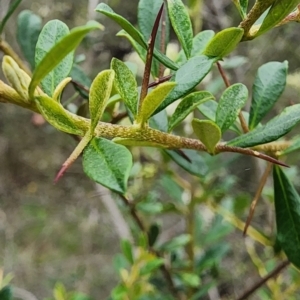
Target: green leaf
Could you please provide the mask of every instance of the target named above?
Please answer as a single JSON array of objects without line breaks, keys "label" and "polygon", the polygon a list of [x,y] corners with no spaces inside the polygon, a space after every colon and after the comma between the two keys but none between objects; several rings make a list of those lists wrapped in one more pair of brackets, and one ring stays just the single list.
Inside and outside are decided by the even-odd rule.
[{"label": "green leaf", "polygon": [[130,264],[133,264],[134,263],[134,259],[132,250],[132,246],[130,242],[131,241],[126,240],[122,240],[121,243],[121,248],[124,255]]},{"label": "green leaf", "polygon": [[215,57],[222,58],[230,53],[234,50],[241,40],[245,31],[242,28],[232,27],[223,30],[215,35],[211,40],[204,51],[203,54],[208,56],[211,57]]},{"label": "green leaf", "polygon": [[[191,57],[198,56],[202,54],[210,40],[212,39],[215,34],[214,31],[210,30],[206,30],[197,34],[193,39],[193,44],[191,53]],[[183,50],[181,50],[178,55],[176,62],[180,64],[181,65],[187,61],[187,59]]]},{"label": "green leaf", "polygon": [[153,247],[160,233],[160,226],[159,226],[156,224],[152,224],[149,229],[148,234],[147,232],[148,238],[149,247]]},{"label": "green leaf", "polygon": [[296,151],[300,149],[300,137],[299,135],[295,137],[294,137],[291,142],[291,145],[289,147],[282,151],[280,155],[286,155],[292,152]]},{"label": "green leaf", "polygon": [[156,270],[165,263],[163,258],[157,258],[155,259],[150,261],[146,261],[145,263],[146,264],[142,266],[139,271],[140,276],[144,276],[150,274]]},{"label": "green leaf", "polygon": [[190,58],[192,49],[193,39],[193,33],[191,21],[187,10],[181,0],[169,0],[167,2],[168,8],[168,12],[171,23],[174,30],[182,47],[187,58]]},{"label": "green leaf", "polygon": [[[96,11],[105,15],[113,20],[118,24],[140,45],[146,50],[148,46],[141,33],[129,22],[126,19],[119,15],[114,12],[109,6],[104,3],[101,3],[97,6]],[[171,60],[168,57],[161,53],[155,48],[154,50],[154,54],[153,55],[162,63],[169,68],[173,70],[177,70],[178,66]]]},{"label": "green leaf", "polygon": [[95,128],[97,125],[103,113],[112,90],[115,73],[113,70],[105,70],[100,72],[93,81],[90,89],[89,106],[91,121],[91,133],[93,133]]},{"label": "green leaf", "polygon": [[158,202],[153,202],[153,201],[151,202],[139,202],[136,206],[136,208],[140,211],[145,214],[152,215],[156,215],[161,213],[162,212],[163,212],[164,207],[162,203]]},{"label": "green leaf", "polygon": [[254,81],[253,90],[252,103],[250,113],[249,125],[250,129],[255,128],[263,118],[272,108],[283,92],[285,88],[286,84],[287,71],[288,67],[288,62],[284,61],[283,63],[277,62],[270,62],[263,65],[259,68]]},{"label": "green leaf", "polygon": [[[138,25],[141,32],[143,36],[146,41],[150,38],[153,27],[155,21],[162,4],[163,4],[163,0],[140,0],[138,4]],[[169,18],[165,12],[162,12],[165,14],[164,21],[164,48],[165,50],[169,42],[170,29]],[[156,39],[155,46],[158,50],[161,48],[162,32],[162,26],[159,26],[158,31],[156,35]],[[152,64],[152,75],[158,77],[159,70],[159,66],[160,62],[156,59],[153,59]],[[143,55],[144,56],[143,61],[144,61],[146,55],[146,51],[143,47],[144,52]]]},{"label": "green leaf", "polygon": [[206,175],[208,171],[208,167],[204,158],[200,155],[198,151],[194,150],[186,149],[188,150],[181,150],[184,154],[191,161],[189,161],[180,155],[176,152],[171,150],[167,150],[165,151],[178,165],[191,174],[202,178],[202,177]]},{"label": "green leaf", "polygon": [[118,92],[123,100],[134,116],[135,117],[137,113],[138,97],[137,83],[133,74],[130,70],[126,65],[126,64],[119,60],[115,58],[113,58],[111,62],[111,67],[115,72],[115,77],[114,84]]},{"label": "green leaf", "polygon": [[86,34],[93,30],[104,28],[100,24],[94,21],[89,21],[86,25],[77,27],[71,30],[69,34],[61,39],[45,56],[38,66],[33,74],[31,82],[29,88],[29,94],[30,98],[33,98],[34,91],[42,79],[50,72],[71,52],[78,46]]},{"label": "green leaf", "polygon": [[[70,73],[70,78],[71,76],[72,80],[87,88],[88,89],[90,88],[92,81],[85,73],[79,65],[75,64],[74,63],[72,69]],[[75,84],[73,84],[74,88],[78,91],[83,98],[88,99],[89,99],[89,94],[84,90],[79,87]]]},{"label": "green leaf", "polygon": [[17,40],[23,54],[25,58],[29,63],[32,69],[36,68],[35,67],[35,50],[36,44],[38,40],[38,37],[42,29],[42,21],[41,17],[28,10],[24,10],[18,15],[17,24]]},{"label": "green leaf", "polygon": [[[61,39],[69,34],[69,29],[66,24],[58,20],[51,20],[44,26],[40,34],[36,45],[35,60],[35,64],[37,67],[52,47],[54,47]],[[57,66],[42,79],[41,84],[43,90],[48,96],[52,97],[55,89],[62,80],[67,77],[71,70],[73,63],[73,59],[74,55],[73,52],[67,55]]]},{"label": "green leaf", "polygon": [[126,147],[114,143],[108,140],[101,138],[93,138],[88,146],[85,148],[83,156],[83,167],[84,171],[89,178],[115,192],[123,194],[126,192],[128,179],[132,165],[132,158],[131,154]]},{"label": "green leaf", "polygon": [[178,236],[160,246],[159,249],[163,251],[170,252],[176,250],[177,250],[183,247],[188,243],[190,242],[191,238],[190,234],[182,234]]},{"label": "green leaf", "polygon": [[216,59],[211,59],[206,56],[202,55],[200,56],[194,57],[188,60],[185,64],[181,66],[175,74],[175,80],[174,80],[177,84],[175,88],[172,91],[166,98],[156,111],[155,114],[162,110],[169,105],[180,98],[185,96],[195,88],[204,78],[208,74],[212,67]]},{"label": "green leaf", "polygon": [[10,286],[7,286],[3,287],[0,291],[0,299],[3,300],[13,300],[12,288]]},{"label": "green leaf", "polygon": [[144,124],[151,116],[157,108],[162,102],[170,92],[172,90],[173,90],[176,85],[176,83],[172,82],[166,82],[161,84],[153,90],[148,94],[147,95],[143,101],[139,112],[138,113],[136,120],[137,124]]},{"label": "green leaf", "polygon": [[268,13],[258,31],[255,35],[256,37],[261,35],[274,27],[281,21],[290,13],[294,10],[299,3],[299,0],[276,0],[272,5]]},{"label": "green leaf", "polygon": [[38,108],[40,112],[49,123],[57,129],[64,132],[77,135],[83,136],[89,128],[89,124],[82,119],[68,111],[64,109],[64,107],[59,103],[55,101],[51,98],[45,95],[43,96],[39,96],[35,98],[36,103]]},{"label": "green leaf", "polygon": [[197,274],[193,273],[185,273],[185,272],[180,274],[181,279],[184,283],[185,285],[190,286],[188,287],[198,288],[201,282],[199,276]]},{"label": "green leaf", "polygon": [[248,0],[239,0],[240,5],[243,17],[244,18],[246,18],[248,7]]},{"label": "green leaf", "polygon": [[199,300],[203,298],[209,291],[210,290],[214,287],[217,286],[217,283],[213,281],[214,282],[206,283],[208,284],[203,284],[201,285],[201,289],[194,294],[190,299],[191,300]]},{"label": "green leaf", "polygon": [[216,117],[217,107],[218,109],[218,104],[216,101],[212,100],[209,100],[203,103],[198,106],[198,109],[203,115],[204,116],[210,120],[215,121]]},{"label": "green leaf", "polygon": [[300,269],[300,255],[299,257],[300,249],[300,198],[298,193],[293,185],[281,169],[280,167],[274,166],[273,176],[274,184],[274,196],[276,217],[277,233],[277,239],[290,262]]},{"label": "green leaf", "polygon": [[212,121],[208,120],[203,120],[193,119],[192,123],[193,129],[195,133],[201,142],[205,145],[207,149],[210,154],[214,154],[215,147],[220,140],[221,138],[221,131],[219,127]]},{"label": "green leaf", "polygon": [[214,99],[214,97],[211,93],[204,91],[198,91],[200,92],[195,92],[190,94],[184,98],[182,100],[177,107],[169,122],[168,132],[169,130],[169,132],[177,125],[182,121],[199,105],[211,99]]},{"label": "green leaf", "polygon": [[269,121],[266,125],[257,127],[252,131],[248,133],[238,137],[228,142],[227,145],[231,146],[242,147],[244,148],[267,143],[278,139],[288,133],[300,120],[300,103],[292,106],[285,108],[283,112],[279,115]]},{"label": "green leaf", "polygon": [[0,35],[1,35],[6,24],[9,19],[21,2],[23,0],[16,0],[10,4],[9,7],[8,11],[7,12],[4,17],[0,23]]},{"label": "green leaf", "polygon": [[242,107],[244,106],[247,100],[248,96],[248,91],[245,85],[240,83],[232,85],[225,90],[220,98],[216,113],[216,123],[220,128],[222,132],[226,131],[236,120]]}]

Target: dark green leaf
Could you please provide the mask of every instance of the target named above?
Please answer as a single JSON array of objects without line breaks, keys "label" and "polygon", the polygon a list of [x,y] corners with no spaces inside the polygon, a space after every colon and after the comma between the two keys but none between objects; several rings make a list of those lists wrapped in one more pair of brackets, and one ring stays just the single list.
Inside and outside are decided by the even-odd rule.
[{"label": "dark green leaf", "polygon": [[300,199],[299,195],[293,185],[283,172],[280,167],[274,166],[273,178],[274,182],[274,191],[275,209],[276,215],[277,235],[277,239],[288,258],[290,262],[300,269],[300,255],[299,257],[300,249]]},{"label": "dark green leaf", "polygon": [[[191,174],[200,177],[202,177],[206,175],[208,171],[208,168],[204,158],[200,155],[198,151],[194,150],[180,150],[183,151],[184,155],[188,157],[190,161],[189,161],[176,152],[171,150],[165,150],[166,153],[180,166],[185,170]],[[205,155],[204,153],[203,156]]]},{"label": "dark green leaf", "polygon": [[126,65],[126,64],[119,60],[115,58],[113,58],[111,62],[111,67],[115,72],[115,77],[114,84],[118,92],[123,100],[134,116],[135,117],[137,113],[138,97],[137,83],[133,74],[130,70]]},{"label": "dark green leaf", "polygon": [[208,74],[212,67],[216,59],[211,59],[206,56],[202,55],[201,56],[197,56],[190,59],[183,65],[179,68],[175,75],[175,80],[174,80],[177,84],[175,88],[172,91],[166,98],[156,111],[157,113],[178,99],[185,96],[195,88],[204,78]]},{"label": "dark green leaf", "polygon": [[[133,25],[124,18],[121,16],[115,13],[109,6],[104,3],[100,3],[95,10],[107,16],[113,20],[121,26],[133,39],[145,49],[147,49],[147,44],[142,35]],[[166,66],[173,70],[177,70],[178,66],[166,56],[165,55],[161,53],[155,48],[154,51],[154,56],[162,63]]]},{"label": "dark green leaf", "polygon": [[[79,65],[75,64],[73,64],[72,71],[71,69],[70,76],[72,79],[74,81],[85,87],[88,89],[90,88],[92,81],[85,73]],[[83,98],[88,99],[89,97],[89,96],[88,92],[79,87],[75,84],[73,84],[75,89],[78,91]]]},{"label": "dark green leaf", "polygon": [[163,110],[157,114],[153,116],[149,119],[149,123],[150,127],[151,127],[158,130],[166,132],[168,129],[168,118],[166,110]]},{"label": "dark green leaf", "polygon": [[281,21],[291,12],[294,10],[299,3],[299,0],[276,0],[272,5],[270,10],[269,11],[258,31],[254,36],[258,36],[273,28],[274,27]]},{"label": "dark green leaf", "polygon": [[291,130],[300,120],[300,104],[297,104],[286,108],[281,114],[274,118],[269,121],[266,125],[258,127],[248,133],[238,137],[228,142],[227,145],[246,148],[247,147],[251,147],[257,145],[268,143],[278,139],[283,136]]},{"label": "dark green leaf", "polygon": [[160,227],[156,224],[152,224],[149,229],[148,234],[148,239],[149,247],[153,247],[153,246],[155,243],[159,235],[160,231]]},{"label": "dark green leaf", "polygon": [[12,288],[10,286],[7,286],[3,287],[0,291],[0,299],[3,300],[13,300]]},{"label": "dark green leaf", "polygon": [[240,5],[243,17],[244,18],[246,17],[248,8],[248,0],[239,0]]},{"label": "dark green leaf", "polygon": [[250,113],[249,126],[251,130],[256,127],[263,118],[272,108],[283,92],[286,84],[287,71],[288,67],[288,62],[284,61],[283,63],[277,62],[270,62],[263,65],[259,68],[254,82],[253,89],[252,103]]},{"label": "dark green leaf", "polygon": [[79,117],[64,109],[64,108],[61,104],[49,97],[45,95],[46,96],[40,96],[35,98],[37,105],[40,112],[48,122],[58,130],[72,134],[83,136],[89,128],[89,124],[82,119],[79,119]]},{"label": "dark green leaf", "polygon": [[130,242],[127,240],[122,240],[121,243],[121,248],[124,255],[130,264],[133,264],[134,263],[134,259],[132,250],[132,246]]},{"label": "dark green leaf", "polygon": [[160,250],[164,251],[169,252],[180,249],[190,242],[191,238],[192,237],[188,234],[182,234],[178,236],[160,246],[159,247]]},{"label": "dark green leaf", "polygon": [[4,17],[0,23],[0,35],[1,35],[6,24],[9,19],[21,2],[23,0],[17,0],[13,1],[10,5],[8,10]]},{"label": "dark green leaf", "polygon": [[79,45],[81,41],[85,36],[87,34],[91,31],[97,29],[101,29],[102,27],[100,24],[94,21],[90,21],[86,25],[78,27],[72,29],[68,35],[64,37],[45,55],[43,59],[36,68],[35,72],[33,74],[31,82],[29,88],[29,95],[32,99],[35,89],[43,78],[50,72],[71,52]]},{"label": "dark green leaf", "polygon": [[205,145],[207,149],[210,154],[214,154],[215,147],[220,140],[221,138],[221,131],[219,127],[212,121],[208,120],[205,120],[193,119],[192,124],[195,133],[201,142]]},{"label": "dark green leaf", "polygon": [[28,10],[23,10],[19,15],[17,21],[17,40],[23,54],[25,58],[29,63],[32,69],[36,68],[35,67],[35,49],[38,37],[42,29],[42,20],[39,16]]},{"label": "dark green leaf", "polygon": [[170,0],[172,1],[167,1],[169,17],[173,28],[184,51],[187,58],[190,58],[192,49],[193,37],[193,33],[191,21],[187,10],[181,0]]},{"label": "dark green leaf", "polygon": [[245,85],[240,83],[232,85],[226,89],[220,98],[216,113],[216,123],[220,128],[222,132],[226,131],[236,120],[242,107],[244,106],[247,100],[248,96],[248,91]]},{"label": "dark green leaf", "polygon": [[203,54],[210,57],[215,57],[222,58],[230,53],[234,50],[241,40],[245,31],[242,28],[232,27],[223,30],[215,35],[211,40],[204,51]]},{"label": "dark green leaf", "polygon": [[211,288],[217,285],[217,283],[215,282],[209,282],[211,283],[203,284],[202,283],[201,287],[200,291],[196,292],[191,298],[190,300],[201,300],[203,296],[207,295],[207,294]]},{"label": "dark green leaf", "polygon": [[174,82],[166,82],[161,84],[149,93],[145,98],[142,103],[142,105],[135,121],[139,124],[144,124],[151,116],[157,108],[164,100],[167,96],[174,88],[177,84]]},{"label": "dark green leaf", "polygon": [[[61,39],[69,34],[69,30],[66,24],[58,20],[51,20],[44,26],[40,34],[36,45],[35,60],[35,64],[37,67],[52,47],[54,47]],[[41,84],[43,90],[48,96],[52,97],[55,89],[62,80],[67,77],[71,70],[73,63],[74,54],[71,52],[50,72],[42,79]]]},{"label": "dark green leaf", "polygon": [[127,187],[127,183],[130,171],[132,167],[132,158],[131,154],[126,147],[114,143],[108,140],[100,138],[93,138],[89,145],[85,148],[83,158],[83,168],[88,177],[102,185],[118,193],[125,194]]},{"label": "dark green leaf", "polygon": [[95,128],[97,125],[103,113],[112,90],[115,73],[113,70],[104,70],[98,74],[96,78],[93,80],[90,91],[90,95],[89,108],[91,120],[91,133],[93,133]]},{"label": "dark green leaf", "polygon": [[168,132],[169,130],[169,132],[177,125],[182,121],[199,105],[211,99],[214,99],[214,97],[211,93],[204,91],[198,91],[200,92],[195,92],[190,94],[184,98],[182,100],[177,107],[169,122]]}]

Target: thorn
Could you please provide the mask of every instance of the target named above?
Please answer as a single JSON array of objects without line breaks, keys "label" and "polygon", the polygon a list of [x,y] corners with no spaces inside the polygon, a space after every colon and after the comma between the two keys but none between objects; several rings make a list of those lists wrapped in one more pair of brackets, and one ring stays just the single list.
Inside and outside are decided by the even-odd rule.
[{"label": "thorn", "polygon": [[54,180],[54,184],[56,184],[59,180],[60,179],[62,178],[65,172],[70,166],[70,163],[69,165],[65,163],[64,163],[59,171],[56,176]]}]

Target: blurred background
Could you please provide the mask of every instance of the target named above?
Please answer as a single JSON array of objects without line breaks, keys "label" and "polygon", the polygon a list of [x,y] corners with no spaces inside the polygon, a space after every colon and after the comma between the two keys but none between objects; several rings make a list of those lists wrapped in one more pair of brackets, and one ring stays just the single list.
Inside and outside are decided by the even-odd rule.
[{"label": "blurred background", "polygon": [[[10,105],[0,104],[0,269],[13,275],[12,284],[22,290],[24,299],[26,290],[40,300],[51,296],[54,285],[58,282],[63,283],[67,289],[80,291],[96,299],[106,299],[119,279],[113,267],[113,258],[120,250],[120,237],[130,237],[123,219],[118,217],[119,208],[113,204],[118,202],[112,195],[89,180],[84,174],[79,159],[58,183],[54,185],[53,180],[61,165],[72,151],[76,143],[71,137],[56,130],[48,124],[41,124],[31,112]],[[62,0],[24,0],[7,24],[3,36],[22,57],[16,39],[16,22],[18,14],[23,10],[28,9],[41,16],[44,25],[50,19],[59,19],[66,23],[70,28],[85,24],[87,20],[95,19],[106,26],[104,31],[95,33],[77,50],[77,54],[85,54],[85,59],[80,65],[92,79],[101,70],[108,68],[111,57],[129,59],[140,67],[140,61],[131,53],[132,49],[127,40],[114,36],[120,29],[116,24],[94,12],[99,0],[80,1]],[[290,74],[287,88],[273,113],[281,111],[285,106],[299,102],[298,69],[300,65],[300,24],[294,23],[275,29],[254,41],[241,43],[226,63],[231,82],[241,82],[251,88],[257,68],[265,62],[288,60]],[[245,248],[245,241],[240,232],[207,212],[202,219],[221,235],[216,240],[226,243],[226,254],[218,263],[219,286],[217,296],[210,295],[210,299],[228,299],[260,278]],[[213,188],[219,189],[220,195],[224,198],[227,192],[239,198],[238,207],[240,217],[245,221],[264,163],[257,160],[224,154],[220,159],[225,167],[215,171]],[[168,160],[160,151],[149,149],[133,149],[135,164],[131,181],[131,192],[141,197],[154,193],[157,197],[165,200],[172,197],[172,181],[169,175],[162,176],[163,168],[156,167]],[[201,9],[193,17],[202,21],[197,26],[218,31],[231,26],[237,26],[241,19],[230,0],[205,0]],[[273,206],[266,188],[264,196],[258,207],[252,224],[266,232],[272,232],[274,228]],[[138,0],[106,0],[107,5],[136,25]],[[175,236],[184,230],[184,223],[176,214],[160,219],[163,229],[163,240]],[[215,69],[205,81],[205,87],[217,95],[225,88]],[[0,0],[0,14],[4,15],[10,0]],[[170,164],[170,168],[177,171],[185,180],[191,180],[182,169]],[[296,181],[298,172],[297,168],[291,168],[290,173]],[[173,52],[176,51],[176,38],[172,33]],[[298,161],[295,155],[289,162],[295,165]],[[255,246],[258,253],[268,250]],[[261,257],[268,257],[268,253],[263,252]],[[261,299],[257,294],[250,299]],[[189,132],[189,128],[182,128],[183,131]],[[208,227],[204,227],[203,235]]]}]

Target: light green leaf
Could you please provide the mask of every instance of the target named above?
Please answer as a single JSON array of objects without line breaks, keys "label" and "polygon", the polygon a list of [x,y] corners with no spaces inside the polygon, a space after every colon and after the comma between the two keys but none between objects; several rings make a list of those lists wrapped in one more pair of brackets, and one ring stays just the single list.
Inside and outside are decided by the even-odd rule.
[{"label": "light green leaf", "polygon": [[258,31],[255,35],[256,37],[261,35],[274,27],[281,21],[290,13],[293,11],[300,2],[299,0],[276,0],[272,5],[268,13]]},{"label": "light green leaf", "polygon": [[201,283],[200,279],[198,275],[193,273],[187,273],[184,272],[183,274],[182,272],[180,276],[185,285],[195,288],[198,288]]},{"label": "light green leaf", "polygon": [[241,40],[245,31],[242,28],[232,27],[223,30],[215,35],[211,40],[204,51],[203,54],[208,56],[211,57],[215,57],[222,58],[230,53],[234,50]]},{"label": "light green leaf", "polygon": [[246,18],[248,7],[248,0],[239,0],[240,5],[243,18]]},{"label": "light green leaf", "polygon": [[[148,41],[151,35],[152,30],[158,13],[164,0],[140,0],[138,4],[138,25],[141,32],[144,38],[144,40]],[[164,16],[164,48],[166,48],[169,42],[170,28],[170,23],[168,18],[167,13],[163,12]],[[158,50],[161,48],[162,32],[162,26],[159,26],[156,36],[155,46]],[[154,58],[152,62],[152,74],[154,77],[158,77],[159,70],[159,66],[160,62]],[[146,57],[146,51],[143,47],[144,52],[143,56]]]},{"label": "light green leaf", "polygon": [[[119,15],[114,12],[109,6],[104,3],[101,3],[97,6],[96,11],[105,15],[113,20],[117,23],[140,45],[145,49],[147,49],[147,43],[144,39],[141,33],[129,22],[126,19]],[[169,68],[173,70],[177,70],[178,66],[171,60],[166,56],[160,52],[155,48],[154,51],[153,55],[162,63]]]},{"label": "light green leaf", "polygon": [[70,83],[72,79],[71,77],[68,77],[64,79],[58,84],[53,93],[53,97],[52,97],[55,101],[60,102],[60,98],[63,91],[67,85],[68,84]]},{"label": "light green leaf", "polygon": [[93,81],[90,89],[89,106],[91,121],[91,126],[90,130],[93,135],[94,130],[98,123],[103,113],[112,90],[115,73],[113,70],[105,70],[100,72]]},{"label": "light green leaf", "polygon": [[130,70],[126,65],[126,64],[119,60],[115,58],[113,58],[111,62],[111,67],[115,72],[115,77],[114,84],[118,92],[123,100],[134,116],[137,114],[138,96],[137,83],[133,74]]},{"label": "light green leaf", "polygon": [[[193,44],[191,53],[191,57],[198,56],[202,54],[210,40],[214,37],[215,34],[214,31],[210,30],[206,30],[197,34],[193,39]],[[181,65],[187,61],[187,59],[183,50],[181,50],[178,55],[176,62],[180,64]]]},{"label": "light green leaf", "polygon": [[169,132],[177,125],[182,121],[199,105],[211,99],[214,99],[214,97],[211,93],[204,91],[199,91],[190,94],[184,98],[182,100],[177,107],[174,113],[170,119],[168,129]]},{"label": "light green leaf", "polygon": [[19,15],[17,21],[17,40],[23,54],[25,58],[30,64],[32,71],[35,67],[35,49],[38,37],[42,29],[42,21],[41,17],[28,10],[23,10]]},{"label": "light green leaf", "polygon": [[67,133],[72,134],[83,136],[89,128],[89,124],[70,112],[64,109],[64,107],[59,103],[46,95],[42,96],[39,96],[35,98],[36,103],[38,108],[40,112],[49,123],[54,127],[59,130]]},{"label": "light green leaf", "polygon": [[299,150],[300,148],[300,137],[299,135],[295,137],[291,140],[291,145],[280,153],[280,155],[286,155],[295,151]]},{"label": "light green leaf", "polygon": [[253,90],[252,103],[250,112],[249,127],[251,129],[255,128],[267,113],[270,111],[285,89],[287,76],[288,62],[284,61],[283,63],[277,62],[270,62],[263,65],[259,68],[254,81]]},{"label": "light green leaf", "polygon": [[172,91],[166,98],[156,111],[155,114],[162,110],[169,105],[180,98],[186,96],[190,92],[202,81],[212,68],[215,59],[211,59],[206,56],[202,55],[201,56],[197,56],[190,59],[183,65],[181,66],[175,74],[175,80],[174,80],[177,84],[175,88]]},{"label": "light green leaf", "polygon": [[114,143],[108,140],[101,138],[93,138],[88,146],[85,148],[83,156],[83,168],[85,173],[94,181],[118,193],[124,194],[126,192],[128,179],[132,165],[132,158],[131,154],[126,147]]},{"label": "light green leaf", "polygon": [[207,174],[208,170],[209,170],[205,160],[202,155],[200,155],[198,151],[194,150],[186,149],[182,150],[181,150],[184,154],[190,161],[189,161],[177,152],[170,150],[165,150],[165,151],[178,165],[191,174],[197,176],[201,178]]},{"label": "light green leaf", "polygon": [[191,238],[190,234],[182,234],[165,243],[159,247],[160,250],[168,252],[168,253],[172,251],[177,250],[183,247],[188,243],[190,242]]},{"label": "light green leaf", "polygon": [[220,98],[216,113],[216,123],[220,128],[222,132],[226,131],[236,120],[242,107],[244,106],[247,100],[248,96],[248,91],[245,85],[240,83],[232,85],[226,89]]},{"label": "light green leaf", "polygon": [[121,248],[124,255],[130,264],[133,264],[134,262],[134,258],[133,254],[132,247],[131,243],[127,240],[122,240],[121,243]]},{"label": "light green leaf", "polygon": [[[69,34],[69,30],[66,24],[58,20],[51,20],[44,26],[40,34],[36,45],[35,60],[35,65],[38,66],[39,64],[47,54],[51,48],[52,48],[63,38]],[[41,84],[43,90],[48,96],[52,97],[55,89],[62,80],[67,77],[71,70],[73,63],[74,53],[70,52],[64,59],[60,61],[58,65],[42,79]]]},{"label": "light green leaf", "polygon": [[29,88],[29,94],[30,98],[33,98],[33,94],[35,89],[43,78],[50,72],[71,52],[78,46],[83,38],[87,34],[91,31],[97,29],[103,29],[102,25],[94,21],[90,21],[86,25],[78,27],[72,29],[68,35],[64,37],[47,53],[43,59],[39,64],[33,74],[31,82]]},{"label": "light green leaf", "polygon": [[220,140],[221,138],[221,131],[219,127],[213,122],[209,120],[205,120],[193,119],[192,124],[194,132],[202,143],[206,146],[207,149],[210,154],[214,154],[215,148],[215,147]]},{"label": "light green leaf", "polygon": [[149,261],[145,262],[145,264],[141,267],[139,271],[140,275],[140,276],[144,276],[152,273],[157,269],[164,264],[164,259],[162,258],[156,258],[156,259]]},{"label": "light green leaf", "polygon": [[173,82],[166,82],[161,84],[153,90],[148,94],[147,95],[143,101],[139,112],[136,119],[136,123],[139,124],[144,124],[151,116],[157,108],[171,91],[173,90],[177,83]]},{"label": "light green leaf", "polygon": [[202,113],[201,114],[210,120],[215,121],[216,119],[216,114],[218,106],[218,104],[216,101],[212,100],[209,100],[203,103],[198,106],[198,110]]},{"label": "light green leaf", "polygon": [[192,49],[193,39],[193,33],[191,21],[187,10],[181,0],[169,0],[167,2],[168,8],[168,12],[171,23],[174,30],[182,47],[187,58],[190,58]]},{"label": "light green leaf", "polygon": [[279,115],[269,121],[266,125],[258,127],[248,133],[238,137],[228,142],[227,145],[246,148],[247,147],[251,147],[257,145],[263,144],[274,141],[278,139],[288,133],[300,120],[300,103],[292,106],[285,108],[283,112]]},{"label": "light green leaf", "polygon": [[1,35],[6,24],[9,19],[21,2],[23,0],[16,0],[11,3],[10,2],[9,8],[3,19],[1,20],[0,25],[0,35]]},{"label": "light green leaf", "polygon": [[277,235],[277,240],[285,253],[290,262],[300,269],[300,255],[299,257],[300,249],[300,198],[298,193],[293,185],[281,169],[280,167],[274,166],[273,178],[274,182],[274,196],[276,217]]}]

